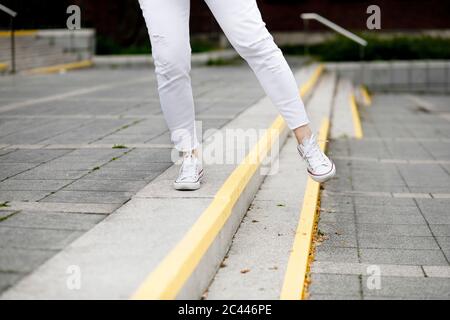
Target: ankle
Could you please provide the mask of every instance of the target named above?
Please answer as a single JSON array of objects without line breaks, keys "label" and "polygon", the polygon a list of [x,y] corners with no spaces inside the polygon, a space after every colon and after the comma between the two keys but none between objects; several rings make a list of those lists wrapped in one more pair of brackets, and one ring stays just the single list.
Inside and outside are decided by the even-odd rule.
[{"label": "ankle", "polygon": [[308,124],[304,126],[300,127],[293,130],[299,144],[302,144],[305,139],[310,139],[313,133],[312,132]]},{"label": "ankle", "polygon": [[183,158],[188,157],[192,157],[190,156],[197,158],[198,158],[198,151],[195,149],[187,152],[183,152]]}]

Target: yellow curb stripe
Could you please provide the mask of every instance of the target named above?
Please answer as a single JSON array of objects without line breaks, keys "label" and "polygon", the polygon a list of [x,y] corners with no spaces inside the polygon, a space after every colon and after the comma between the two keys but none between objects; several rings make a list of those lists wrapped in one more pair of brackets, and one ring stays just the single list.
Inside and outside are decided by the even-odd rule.
[{"label": "yellow curb stripe", "polygon": [[[38,31],[36,30],[15,30],[14,32],[14,36],[17,37],[35,36],[36,35]],[[0,31],[0,37],[10,37],[11,35],[11,31]]]},{"label": "yellow curb stripe", "polygon": [[[305,191],[300,217],[286,271],[283,285],[280,296],[281,300],[299,300],[304,298],[304,290],[306,282],[306,278],[308,270],[309,258],[316,214],[317,206],[319,200],[320,188],[320,184],[308,177],[307,185]],[[324,119],[321,126],[318,137],[319,147],[325,152],[330,124],[329,119]]]},{"label": "yellow curb stripe", "polygon": [[84,60],[82,61],[76,62],[51,66],[32,69],[24,71],[25,73],[30,74],[49,74],[62,72],[72,70],[84,68],[88,68],[92,66],[93,66],[93,62],[90,60]]},{"label": "yellow curb stripe", "polygon": [[[130,299],[137,300],[162,300],[175,299],[180,291],[195,269],[231,215],[233,207],[248,183],[260,166],[262,161],[271,150],[275,142],[286,127],[285,121],[279,115],[268,130],[246,157],[232,173],[219,190],[211,203],[183,238],[158,266],[144,281]],[[309,88],[300,90],[302,97],[311,90],[322,72],[315,71],[313,75],[314,81],[309,80],[305,85]],[[323,69],[323,65],[317,68]]]},{"label": "yellow curb stripe", "polygon": [[350,103],[354,128],[355,136],[357,139],[361,139],[363,137],[363,133],[361,121],[355,96],[353,93],[350,96]]},{"label": "yellow curb stripe", "polygon": [[138,300],[148,299],[152,300],[159,299],[175,299],[178,294],[226,222],[231,214],[232,210],[240,195],[260,165],[262,160],[270,151],[274,143],[286,126],[284,120],[279,116],[266,133],[238,167],[231,174],[217,193],[212,202],[185,236],[156,269],[144,282],[132,298]]},{"label": "yellow curb stripe", "polygon": [[366,106],[370,106],[372,103],[372,98],[370,94],[367,89],[363,86],[361,86],[360,89],[360,91],[364,101],[364,103]]},{"label": "yellow curb stripe", "polygon": [[300,94],[302,98],[306,96],[311,90],[315,85],[320,77],[324,71],[324,66],[325,65],[321,64],[315,70],[312,75],[308,80],[300,89]]}]

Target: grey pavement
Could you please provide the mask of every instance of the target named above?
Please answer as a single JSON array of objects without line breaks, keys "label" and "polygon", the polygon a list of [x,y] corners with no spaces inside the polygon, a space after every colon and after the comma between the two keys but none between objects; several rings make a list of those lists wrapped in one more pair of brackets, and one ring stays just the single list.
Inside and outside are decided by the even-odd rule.
[{"label": "grey pavement", "polygon": [[[0,77],[0,293],[12,286],[124,204],[137,192],[171,166],[171,147],[167,128],[163,120],[157,97],[155,78],[152,69],[132,70],[99,70],[93,69],[59,75]],[[203,130],[222,127],[263,97],[264,93],[250,69],[244,64],[238,63],[230,66],[193,68],[192,74],[194,93],[196,99],[198,120],[202,122]],[[301,62],[291,61],[295,66]]]},{"label": "grey pavement", "polygon": [[[296,229],[299,218],[300,207],[303,200],[308,179],[305,163],[300,158],[296,149],[296,139],[291,135],[281,149],[277,165],[273,165],[274,174],[267,176],[261,185],[246,215],[234,237],[231,247],[228,252],[204,297],[211,300],[248,299],[279,299],[281,294],[292,246],[296,233]],[[317,132],[323,120],[329,118],[336,85],[336,78],[334,74],[325,74],[320,80],[309,99],[305,101],[312,128]]]},{"label": "grey pavement", "polygon": [[372,106],[360,108],[364,137],[360,140],[342,136],[333,138],[329,145],[329,152],[337,164],[338,176],[323,186],[320,220],[318,227],[321,237],[316,243],[315,260],[311,267],[312,277],[309,289],[310,299],[450,299],[450,293],[450,209],[450,165],[450,125],[448,116],[450,112],[450,97],[434,95],[415,96],[399,94],[374,94]]}]

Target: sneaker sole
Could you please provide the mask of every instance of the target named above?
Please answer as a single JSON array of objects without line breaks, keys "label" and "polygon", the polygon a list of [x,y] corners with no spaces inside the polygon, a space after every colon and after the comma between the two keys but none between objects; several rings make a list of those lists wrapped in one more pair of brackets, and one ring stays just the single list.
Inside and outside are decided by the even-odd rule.
[{"label": "sneaker sole", "polygon": [[328,173],[321,175],[314,175],[308,172],[309,176],[315,181],[319,183],[323,183],[329,180],[335,176],[336,172],[336,168],[334,162],[332,162],[332,169]]},{"label": "sneaker sole", "polygon": [[203,171],[202,171],[197,182],[183,183],[174,182],[173,185],[174,189],[180,191],[194,191],[200,189],[203,176]]}]

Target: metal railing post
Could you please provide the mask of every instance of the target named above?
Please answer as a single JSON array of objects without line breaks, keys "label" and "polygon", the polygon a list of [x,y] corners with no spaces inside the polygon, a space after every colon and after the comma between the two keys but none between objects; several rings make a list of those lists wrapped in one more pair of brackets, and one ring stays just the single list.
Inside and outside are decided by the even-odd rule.
[{"label": "metal railing post", "polygon": [[450,88],[449,71],[449,64],[450,64],[447,60],[445,63],[445,88],[444,92],[448,93],[450,92]]},{"label": "metal railing post", "polygon": [[11,44],[11,73],[14,74],[16,73],[16,57],[15,52],[16,54],[15,45],[15,36],[14,21],[14,17],[11,16],[10,21],[10,28],[11,36],[10,34]]},{"label": "metal railing post", "polygon": [[365,52],[365,48],[364,46],[360,46],[360,84],[363,84],[364,82],[364,64]]},{"label": "metal railing post", "polygon": [[304,40],[304,54],[305,56],[309,54],[309,45],[306,39],[306,36],[308,32],[309,27],[308,24],[309,23],[308,20],[303,20],[304,24],[305,39]]},{"label": "metal railing post", "polygon": [[[305,27],[309,26],[308,25],[308,20],[315,20],[347,38],[357,43],[361,46],[360,49],[360,65],[361,71],[360,69],[361,84],[364,76],[364,47],[366,47],[368,43],[367,41],[353,33],[347,30],[327,19],[315,13],[304,13],[299,16],[303,19]],[[305,45],[305,54],[307,53]],[[357,78],[357,75],[354,76]],[[306,39],[305,42],[306,44]]]},{"label": "metal railing post", "polygon": [[16,66],[15,47],[15,32],[14,19],[17,15],[17,12],[14,11],[1,4],[0,5],[0,11],[4,12],[10,16],[10,29],[11,35],[10,33],[11,49],[11,73],[15,74],[16,70]]}]

